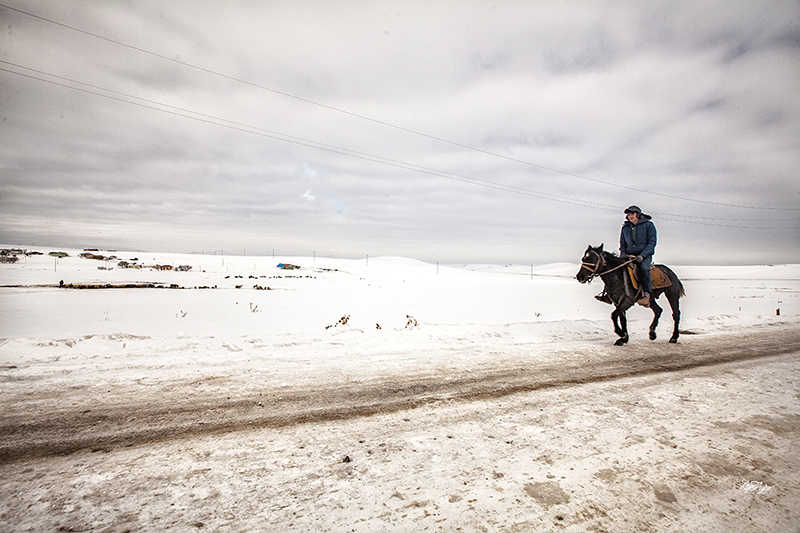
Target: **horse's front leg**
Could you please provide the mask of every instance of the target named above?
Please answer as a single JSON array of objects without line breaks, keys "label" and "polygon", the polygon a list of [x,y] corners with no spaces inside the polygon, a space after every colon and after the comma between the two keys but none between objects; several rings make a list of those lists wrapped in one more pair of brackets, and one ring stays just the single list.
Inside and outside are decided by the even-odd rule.
[{"label": "horse's front leg", "polygon": [[627,330],[627,321],[625,311],[617,307],[611,315],[614,326],[615,332],[620,338],[615,343],[616,346],[621,346],[628,342],[629,338]]},{"label": "horse's front leg", "polygon": [[663,310],[656,302],[654,298],[651,298],[650,307],[654,314],[654,318],[650,326],[649,331],[649,336],[650,340],[656,340],[657,336],[656,329],[659,323],[659,320]]}]

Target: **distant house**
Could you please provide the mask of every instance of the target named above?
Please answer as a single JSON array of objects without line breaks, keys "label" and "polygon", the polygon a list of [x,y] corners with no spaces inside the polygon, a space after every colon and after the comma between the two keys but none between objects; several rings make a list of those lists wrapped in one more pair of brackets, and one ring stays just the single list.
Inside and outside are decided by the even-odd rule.
[{"label": "distant house", "polygon": [[282,269],[286,270],[290,270],[299,269],[302,267],[296,265],[280,263],[277,266]]},{"label": "distant house", "polygon": [[94,254],[90,252],[84,252],[80,254],[80,258],[98,260],[105,261],[107,258],[102,255],[96,254]]},{"label": "distant house", "polygon": [[90,259],[102,261],[113,261],[119,258],[113,255],[109,256],[104,256],[101,254],[94,254],[92,250],[86,250],[78,256],[85,259]]}]

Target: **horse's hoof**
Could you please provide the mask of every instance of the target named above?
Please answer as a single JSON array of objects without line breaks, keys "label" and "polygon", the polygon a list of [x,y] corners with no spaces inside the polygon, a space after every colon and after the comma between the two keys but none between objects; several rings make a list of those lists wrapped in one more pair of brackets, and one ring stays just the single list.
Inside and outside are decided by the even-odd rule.
[{"label": "horse's hoof", "polygon": [[652,331],[649,335],[650,340],[653,341],[657,339],[657,337],[656,332]]},{"label": "horse's hoof", "polygon": [[676,344],[677,342],[677,338],[671,338],[669,341],[669,343]]},{"label": "horse's hoof", "polygon": [[627,343],[627,339],[626,339],[621,338],[617,340],[614,345],[617,346],[622,346]]}]

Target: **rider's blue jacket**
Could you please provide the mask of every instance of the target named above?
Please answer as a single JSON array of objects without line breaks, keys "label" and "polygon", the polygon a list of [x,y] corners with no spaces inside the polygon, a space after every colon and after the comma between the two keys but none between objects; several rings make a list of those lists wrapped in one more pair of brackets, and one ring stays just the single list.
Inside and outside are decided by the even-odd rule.
[{"label": "rider's blue jacket", "polygon": [[656,228],[651,220],[651,216],[643,213],[639,215],[640,221],[635,225],[627,219],[623,225],[620,237],[620,255],[636,255],[641,256],[646,259],[654,254],[657,241],[657,235]]}]

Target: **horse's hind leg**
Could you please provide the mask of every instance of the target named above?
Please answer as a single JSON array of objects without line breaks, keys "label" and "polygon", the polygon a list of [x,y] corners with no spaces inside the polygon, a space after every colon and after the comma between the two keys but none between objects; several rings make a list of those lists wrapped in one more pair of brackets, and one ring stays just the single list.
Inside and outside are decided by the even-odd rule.
[{"label": "horse's hind leg", "polygon": [[650,301],[650,307],[654,314],[654,318],[650,326],[649,331],[649,336],[650,340],[656,340],[657,336],[656,329],[658,325],[660,317],[663,311],[663,310],[656,302],[654,298]]},{"label": "horse's hind leg", "polygon": [[672,309],[672,315],[674,323],[674,327],[672,335],[669,341],[671,343],[677,343],[679,335],[679,327],[681,312],[680,314],[679,301],[679,297],[676,293],[675,295],[669,295],[668,298],[670,305]]}]

